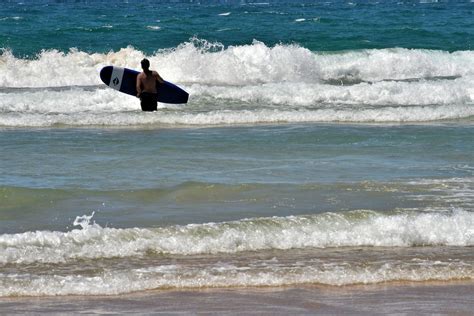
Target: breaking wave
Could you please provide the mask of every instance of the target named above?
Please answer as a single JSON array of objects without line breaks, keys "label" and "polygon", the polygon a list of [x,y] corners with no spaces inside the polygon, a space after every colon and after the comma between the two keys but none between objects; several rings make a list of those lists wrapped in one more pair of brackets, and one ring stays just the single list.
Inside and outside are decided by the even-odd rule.
[{"label": "breaking wave", "polygon": [[104,228],[95,223],[90,223],[91,217],[84,216],[76,220],[75,225],[81,225],[83,229],[75,229],[67,232],[41,231],[0,235],[0,249],[3,255],[0,259],[0,263],[59,263],[71,260],[128,257],[144,255],[148,253],[189,255],[202,254],[231,253],[250,251],[296,249],[312,247],[318,248],[371,246],[382,247],[441,246],[474,246],[474,213],[459,210],[446,212],[404,212],[385,214],[372,211],[355,211],[344,213],[328,213],[317,215],[244,219],[232,222],[197,224],[156,228],[130,228],[126,229]]},{"label": "breaking wave", "polygon": [[318,215],[243,219],[238,221],[152,228],[133,228],[123,229],[103,228],[91,220],[94,214],[77,217],[73,224],[81,227],[67,232],[43,231],[0,235],[1,266],[5,268],[0,275],[0,296],[87,295],[113,295],[153,289],[272,286],[311,284],[323,284],[335,286],[400,281],[411,282],[469,280],[474,279],[474,266],[470,252],[463,249],[474,245],[473,212],[455,210],[443,212],[414,212],[402,211],[387,213],[368,211],[356,211],[344,213],[327,213]]},{"label": "breaking wave", "polygon": [[[465,119],[473,117],[474,81],[474,53],[470,51],[451,52],[403,48],[362,50],[328,53],[314,52],[297,45],[277,45],[270,47],[257,40],[248,45],[226,47],[195,38],[172,49],[159,50],[150,57],[131,47],[108,53],[88,53],[72,49],[66,53],[54,50],[45,50],[33,59],[16,58],[11,51],[4,49],[0,56],[0,126],[104,125],[109,126],[159,125],[208,125],[289,122],[403,122]],[[144,115],[140,113],[137,99],[109,89],[101,83],[98,74],[102,66],[111,65],[139,69],[139,61],[146,56],[164,78],[181,86],[191,94],[188,105],[177,106],[161,105],[159,113]]]}]

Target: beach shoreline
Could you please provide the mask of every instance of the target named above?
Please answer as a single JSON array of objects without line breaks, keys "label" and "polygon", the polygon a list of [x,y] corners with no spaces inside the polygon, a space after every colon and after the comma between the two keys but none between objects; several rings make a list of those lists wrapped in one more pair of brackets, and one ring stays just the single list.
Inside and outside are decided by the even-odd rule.
[{"label": "beach shoreline", "polygon": [[213,288],[194,290],[155,290],[115,296],[68,296],[46,297],[18,297],[0,298],[0,309],[3,314],[58,314],[71,313],[104,314],[108,313],[117,314],[133,313],[138,314],[243,314],[301,315],[318,314],[343,314],[360,315],[383,314],[447,314],[468,315],[474,308],[474,281],[457,281],[448,283],[438,282],[405,282],[370,285],[357,285],[337,287],[329,286],[309,285],[281,287],[243,288]]}]

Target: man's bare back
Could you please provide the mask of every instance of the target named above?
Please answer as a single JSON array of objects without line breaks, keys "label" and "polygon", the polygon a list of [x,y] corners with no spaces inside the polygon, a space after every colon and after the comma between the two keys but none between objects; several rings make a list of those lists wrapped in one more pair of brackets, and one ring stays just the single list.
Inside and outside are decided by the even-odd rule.
[{"label": "man's bare back", "polygon": [[137,76],[136,83],[137,97],[139,97],[141,101],[141,107],[143,111],[157,111],[157,95],[158,93],[156,85],[158,81],[161,85],[164,82],[160,75],[155,71],[149,70],[150,64],[147,59],[142,59],[141,63],[143,71]]},{"label": "man's bare back", "polygon": [[143,92],[152,93],[157,93],[156,84],[156,82],[163,83],[163,80],[159,74],[155,71],[151,71],[148,73],[142,72],[138,75],[137,80],[137,96],[139,97]]}]

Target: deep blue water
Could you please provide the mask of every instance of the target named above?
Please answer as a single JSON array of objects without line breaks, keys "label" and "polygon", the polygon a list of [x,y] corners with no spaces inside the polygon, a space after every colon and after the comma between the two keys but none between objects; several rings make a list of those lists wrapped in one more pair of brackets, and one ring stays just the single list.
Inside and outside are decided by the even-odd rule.
[{"label": "deep blue water", "polygon": [[53,1],[8,1],[0,7],[0,47],[10,49],[18,56],[32,56],[44,49],[58,49],[67,52],[71,46],[87,52],[105,52],[131,46],[150,54],[160,48],[173,48],[193,37],[219,42],[227,46],[249,44],[255,39],[272,46],[278,43],[296,43],[313,51],[336,51],[345,50],[401,47],[408,48],[422,48],[449,51],[472,49],[474,34],[474,3],[466,1],[253,1]]}]

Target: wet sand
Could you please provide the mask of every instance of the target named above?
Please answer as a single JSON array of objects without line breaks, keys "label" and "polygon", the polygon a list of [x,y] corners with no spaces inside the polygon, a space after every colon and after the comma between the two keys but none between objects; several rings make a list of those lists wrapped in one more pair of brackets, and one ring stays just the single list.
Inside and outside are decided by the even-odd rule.
[{"label": "wet sand", "polygon": [[225,289],[151,291],[126,295],[93,297],[78,296],[58,297],[40,297],[4,298],[0,299],[0,310],[2,314],[70,314],[75,313],[98,314],[209,314],[219,315],[228,314],[291,315],[332,314],[368,315],[381,314],[425,314],[472,315],[474,308],[474,282],[469,282],[447,283],[413,283],[382,285],[336,287],[311,286],[271,288]]}]

